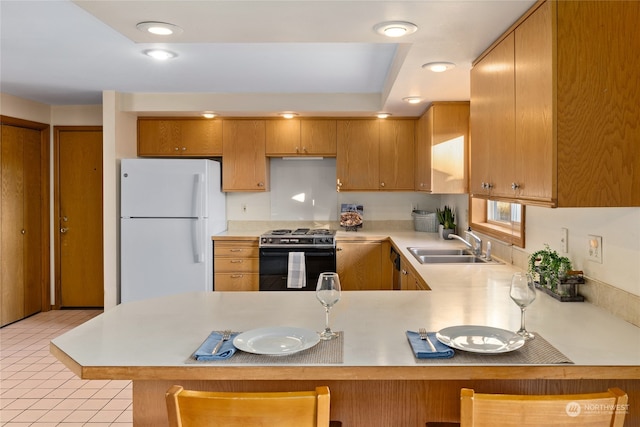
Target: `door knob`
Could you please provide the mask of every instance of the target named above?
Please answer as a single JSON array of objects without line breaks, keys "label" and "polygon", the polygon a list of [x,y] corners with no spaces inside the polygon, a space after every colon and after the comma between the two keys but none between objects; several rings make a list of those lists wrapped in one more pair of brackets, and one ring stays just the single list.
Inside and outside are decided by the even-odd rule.
[{"label": "door knob", "polygon": [[60,229],[60,233],[62,234],[66,234],[68,230],[68,228],[62,227]]}]

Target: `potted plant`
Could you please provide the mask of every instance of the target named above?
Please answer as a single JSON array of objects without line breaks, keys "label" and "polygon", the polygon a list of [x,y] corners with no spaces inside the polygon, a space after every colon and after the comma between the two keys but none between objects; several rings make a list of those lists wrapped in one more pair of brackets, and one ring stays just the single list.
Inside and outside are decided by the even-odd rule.
[{"label": "potted plant", "polygon": [[577,284],[584,283],[582,276],[582,272],[572,271],[572,264],[569,258],[559,255],[556,251],[551,249],[548,244],[544,244],[544,249],[536,251],[530,255],[528,266],[529,271],[533,276],[536,283],[536,287],[562,301],[584,301],[583,297],[577,294]]},{"label": "potted plant", "polygon": [[441,231],[440,235],[444,240],[448,239],[448,235],[455,232],[455,215],[450,207],[445,205],[442,210],[438,208],[436,209],[436,213],[439,223]]}]

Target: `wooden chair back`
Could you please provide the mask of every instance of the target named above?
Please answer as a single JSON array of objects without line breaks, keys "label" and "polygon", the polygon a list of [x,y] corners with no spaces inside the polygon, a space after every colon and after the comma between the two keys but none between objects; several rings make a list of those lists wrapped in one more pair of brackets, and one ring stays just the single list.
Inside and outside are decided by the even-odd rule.
[{"label": "wooden chair back", "polygon": [[330,394],[327,386],[318,387],[313,391],[285,392],[210,392],[186,390],[181,386],[175,384],[166,393],[169,427],[248,427],[267,426],[290,427],[328,427],[330,415]]},{"label": "wooden chair back", "polygon": [[622,427],[627,410],[628,395],[618,388],[610,388],[607,392],[569,395],[522,395],[484,394],[476,393],[471,389],[461,389],[461,427],[493,427],[497,426],[506,427],[560,426],[593,427]]}]

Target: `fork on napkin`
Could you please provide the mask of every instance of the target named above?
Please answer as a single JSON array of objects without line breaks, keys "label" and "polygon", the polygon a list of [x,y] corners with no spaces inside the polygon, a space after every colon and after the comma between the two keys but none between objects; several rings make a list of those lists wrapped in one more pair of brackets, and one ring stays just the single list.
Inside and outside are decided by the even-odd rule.
[{"label": "fork on napkin", "polygon": [[436,351],[432,351],[427,341],[422,339],[421,338],[419,332],[410,331],[406,331],[406,335],[416,358],[420,359],[437,358],[450,358],[454,356],[454,350],[437,340],[435,333],[428,333],[428,337],[435,347]]},{"label": "fork on napkin", "polygon": [[206,361],[221,360],[230,358],[237,350],[233,344],[233,338],[239,334],[237,333],[232,333],[227,341],[224,341],[216,353],[212,355],[212,351],[215,347],[223,338],[223,332],[219,331],[213,331],[194,353],[192,357],[196,360],[201,361]]}]

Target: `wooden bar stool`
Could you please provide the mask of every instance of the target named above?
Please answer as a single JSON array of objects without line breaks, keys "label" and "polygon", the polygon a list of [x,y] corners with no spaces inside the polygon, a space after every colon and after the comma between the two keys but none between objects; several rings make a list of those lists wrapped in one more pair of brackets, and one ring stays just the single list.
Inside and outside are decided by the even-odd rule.
[{"label": "wooden bar stool", "polygon": [[330,422],[330,394],[327,386],[318,387],[313,391],[285,392],[211,392],[184,390],[182,386],[174,385],[165,393],[170,427],[248,427],[260,425],[270,425],[282,427],[338,427],[342,423]]}]

